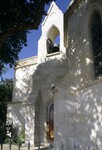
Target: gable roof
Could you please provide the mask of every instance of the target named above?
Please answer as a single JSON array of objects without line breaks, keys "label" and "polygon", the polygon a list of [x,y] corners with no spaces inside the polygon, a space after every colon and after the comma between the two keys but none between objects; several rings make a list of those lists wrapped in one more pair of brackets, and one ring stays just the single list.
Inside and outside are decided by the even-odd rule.
[{"label": "gable roof", "polygon": [[53,1],[50,6],[47,12],[47,15],[42,23],[42,25],[44,25],[49,17],[54,13],[62,13],[62,12],[59,8],[54,1]]}]

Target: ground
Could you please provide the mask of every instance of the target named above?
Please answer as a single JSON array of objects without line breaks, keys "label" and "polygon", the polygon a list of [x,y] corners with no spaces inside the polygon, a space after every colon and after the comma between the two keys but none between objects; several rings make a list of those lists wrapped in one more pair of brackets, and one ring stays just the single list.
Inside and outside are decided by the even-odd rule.
[{"label": "ground", "polygon": [[[3,150],[8,150],[9,149],[9,145],[8,144],[4,144],[3,146]],[[12,145],[11,150],[18,150],[18,146],[14,145]],[[22,150],[28,150],[28,147],[27,146],[23,146],[19,149]],[[37,146],[36,148],[32,147],[31,147],[30,150],[38,150]],[[50,148],[39,148],[43,150],[48,150]]]}]

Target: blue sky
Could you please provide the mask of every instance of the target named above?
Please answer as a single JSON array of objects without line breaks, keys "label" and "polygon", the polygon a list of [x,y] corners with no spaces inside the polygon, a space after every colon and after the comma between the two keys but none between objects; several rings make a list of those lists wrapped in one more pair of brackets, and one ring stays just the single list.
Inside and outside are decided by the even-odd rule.
[{"label": "blue sky", "polygon": [[[28,34],[27,41],[27,47],[23,47],[23,48],[19,54],[19,60],[23,59],[37,55],[38,43],[39,37],[40,39],[41,31],[41,27],[40,25],[38,30],[30,31],[31,33]],[[60,9],[61,9],[63,13],[67,10],[67,6],[68,6],[71,0],[56,0],[56,3]],[[3,73],[3,78],[13,78],[14,76],[14,69],[9,69],[4,75]],[[50,7],[48,6],[45,8],[47,9]]]}]

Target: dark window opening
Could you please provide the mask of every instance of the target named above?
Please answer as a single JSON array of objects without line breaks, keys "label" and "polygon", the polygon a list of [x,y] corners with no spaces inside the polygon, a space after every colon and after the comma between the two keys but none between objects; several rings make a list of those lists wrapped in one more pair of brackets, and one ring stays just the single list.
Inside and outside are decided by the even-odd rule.
[{"label": "dark window opening", "polygon": [[92,38],[93,52],[94,61],[95,71],[95,76],[100,76],[98,75],[102,74],[102,27],[101,16],[99,12],[97,11],[95,11],[92,19],[91,28]]}]

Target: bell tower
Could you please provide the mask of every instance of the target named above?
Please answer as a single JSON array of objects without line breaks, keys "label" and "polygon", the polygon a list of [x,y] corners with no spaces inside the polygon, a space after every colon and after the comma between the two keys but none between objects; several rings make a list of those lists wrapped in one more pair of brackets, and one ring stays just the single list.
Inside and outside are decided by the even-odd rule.
[{"label": "bell tower", "polygon": [[64,28],[63,21],[64,23],[63,18],[64,18],[63,15],[62,11],[61,11],[55,3],[56,2],[52,2],[52,3],[49,9],[47,14],[48,14],[45,18],[42,24],[41,31],[42,29],[42,34],[38,42],[38,63],[41,63],[48,59],[50,57],[51,59],[56,57],[60,57],[62,53],[65,53],[64,40],[64,31],[63,33]]}]

